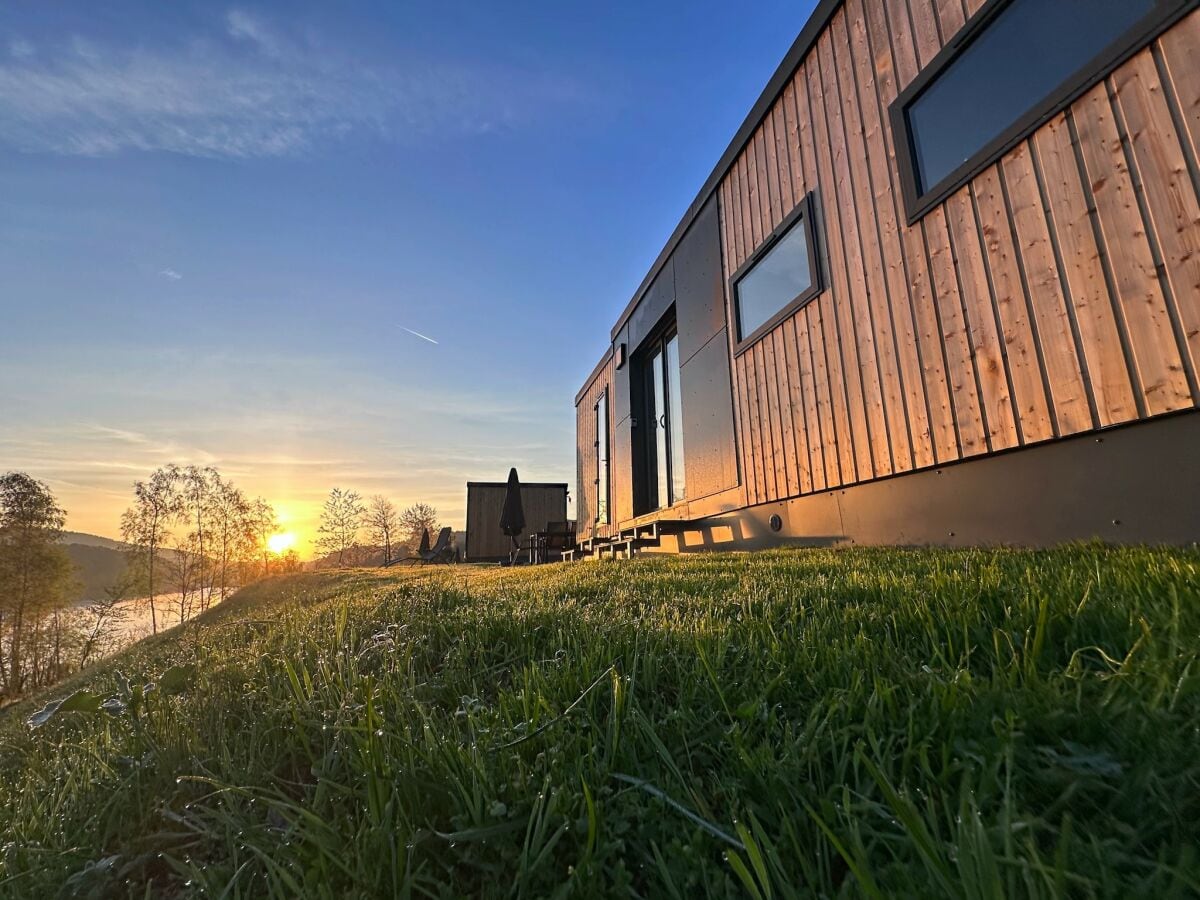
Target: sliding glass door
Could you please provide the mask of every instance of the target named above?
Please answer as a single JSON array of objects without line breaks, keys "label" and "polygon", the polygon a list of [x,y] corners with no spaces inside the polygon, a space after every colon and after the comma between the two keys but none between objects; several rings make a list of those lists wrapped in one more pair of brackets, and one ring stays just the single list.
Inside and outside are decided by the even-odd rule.
[{"label": "sliding glass door", "polygon": [[679,345],[677,333],[671,331],[652,345],[647,352],[645,376],[645,406],[648,429],[646,444],[649,508],[667,507],[684,500],[686,493],[679,374]]}]

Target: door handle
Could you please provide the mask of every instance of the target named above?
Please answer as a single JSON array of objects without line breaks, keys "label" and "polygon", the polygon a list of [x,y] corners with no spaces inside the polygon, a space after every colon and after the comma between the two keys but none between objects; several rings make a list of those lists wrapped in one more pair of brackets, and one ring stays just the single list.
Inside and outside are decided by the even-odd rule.
[{"label": "door handle", "polygon": [[659,427],[661,427],[665,430],[667,426],[666,421],[666,417],[665,412],[659,419],[658,423]]}]

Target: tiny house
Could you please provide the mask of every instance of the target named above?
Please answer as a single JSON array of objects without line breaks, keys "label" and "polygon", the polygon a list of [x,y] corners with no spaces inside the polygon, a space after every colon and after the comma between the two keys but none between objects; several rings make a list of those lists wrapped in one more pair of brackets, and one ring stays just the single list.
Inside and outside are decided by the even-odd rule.
[{"label": "tiny house", "polygon": [[[464,556],[466,561],[497,561],[509,558],[512,540],[500,530],[500,520],[507,488],[506,482],[467,482],[466,529]],[[567,522],[567,503],[568,485],[564,483],[531,483],[521,483],[521,500],[526,523],[523,537],[546,530],[551,523]]]},{"label": "tiny house", "polygon": [[734,548],[782,544],[1045,544],[1096,537],[1112,541],[1188,542],[1200,539],[1200,17],[1195,0],[822,0],[605,340],[605,351],[577,394],[577,519],[582,554]]}]

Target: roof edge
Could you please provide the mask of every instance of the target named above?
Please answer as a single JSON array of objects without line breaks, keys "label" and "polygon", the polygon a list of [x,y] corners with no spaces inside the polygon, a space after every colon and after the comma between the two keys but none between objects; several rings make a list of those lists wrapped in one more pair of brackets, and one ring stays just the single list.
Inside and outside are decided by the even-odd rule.
[{"label": "roof edge", "polygon": [[613,355],[613,347],[611,343],[606,351],[585,380],[582,386],[577,392],[575,396],[574,405],[578,406],[584,395],[590,388]]},{"label": "roof edge", "polygon": [[838,8],[843,5],[844,0],[819,0],[812,13],[741,125],[715,167],[688,208],[610,332],[610,339],[614,340],[697,216],[744,148],[775,100],[804,60]]},{"label": "roof edge", "polygon": [[[565,482],[520,482],[521,488],[556,488],[569,489],[569,484]],[[507,488],[507,482],[503,481],[469,481],[466,483],[468,488],[475,487],[484,487]]]}]

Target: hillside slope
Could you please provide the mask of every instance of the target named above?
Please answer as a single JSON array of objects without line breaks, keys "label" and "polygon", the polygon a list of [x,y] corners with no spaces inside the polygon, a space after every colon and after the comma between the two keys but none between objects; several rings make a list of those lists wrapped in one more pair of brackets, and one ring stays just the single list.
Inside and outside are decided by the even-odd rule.
[{"label": "hillside slope", "polygon": [[134,689],[122,714],[60,713],[35,731],[23,719],[50,696],[10,712],[0,724],[0,896],[400,897],[997,896],[1185,896],[1200,889],[1200,764],[1196,752],[1200,694],[1200,551],[1111,550],[1088,545],[1054,551],[812,551],[702,556],[515,570],[470,567],[294,576],[256,584],[194,623],[143,643],[49,696],[87,687],[103,698],[120,691],[119,669],[137,685],[168,672],[163,687],[140,702]]}]

